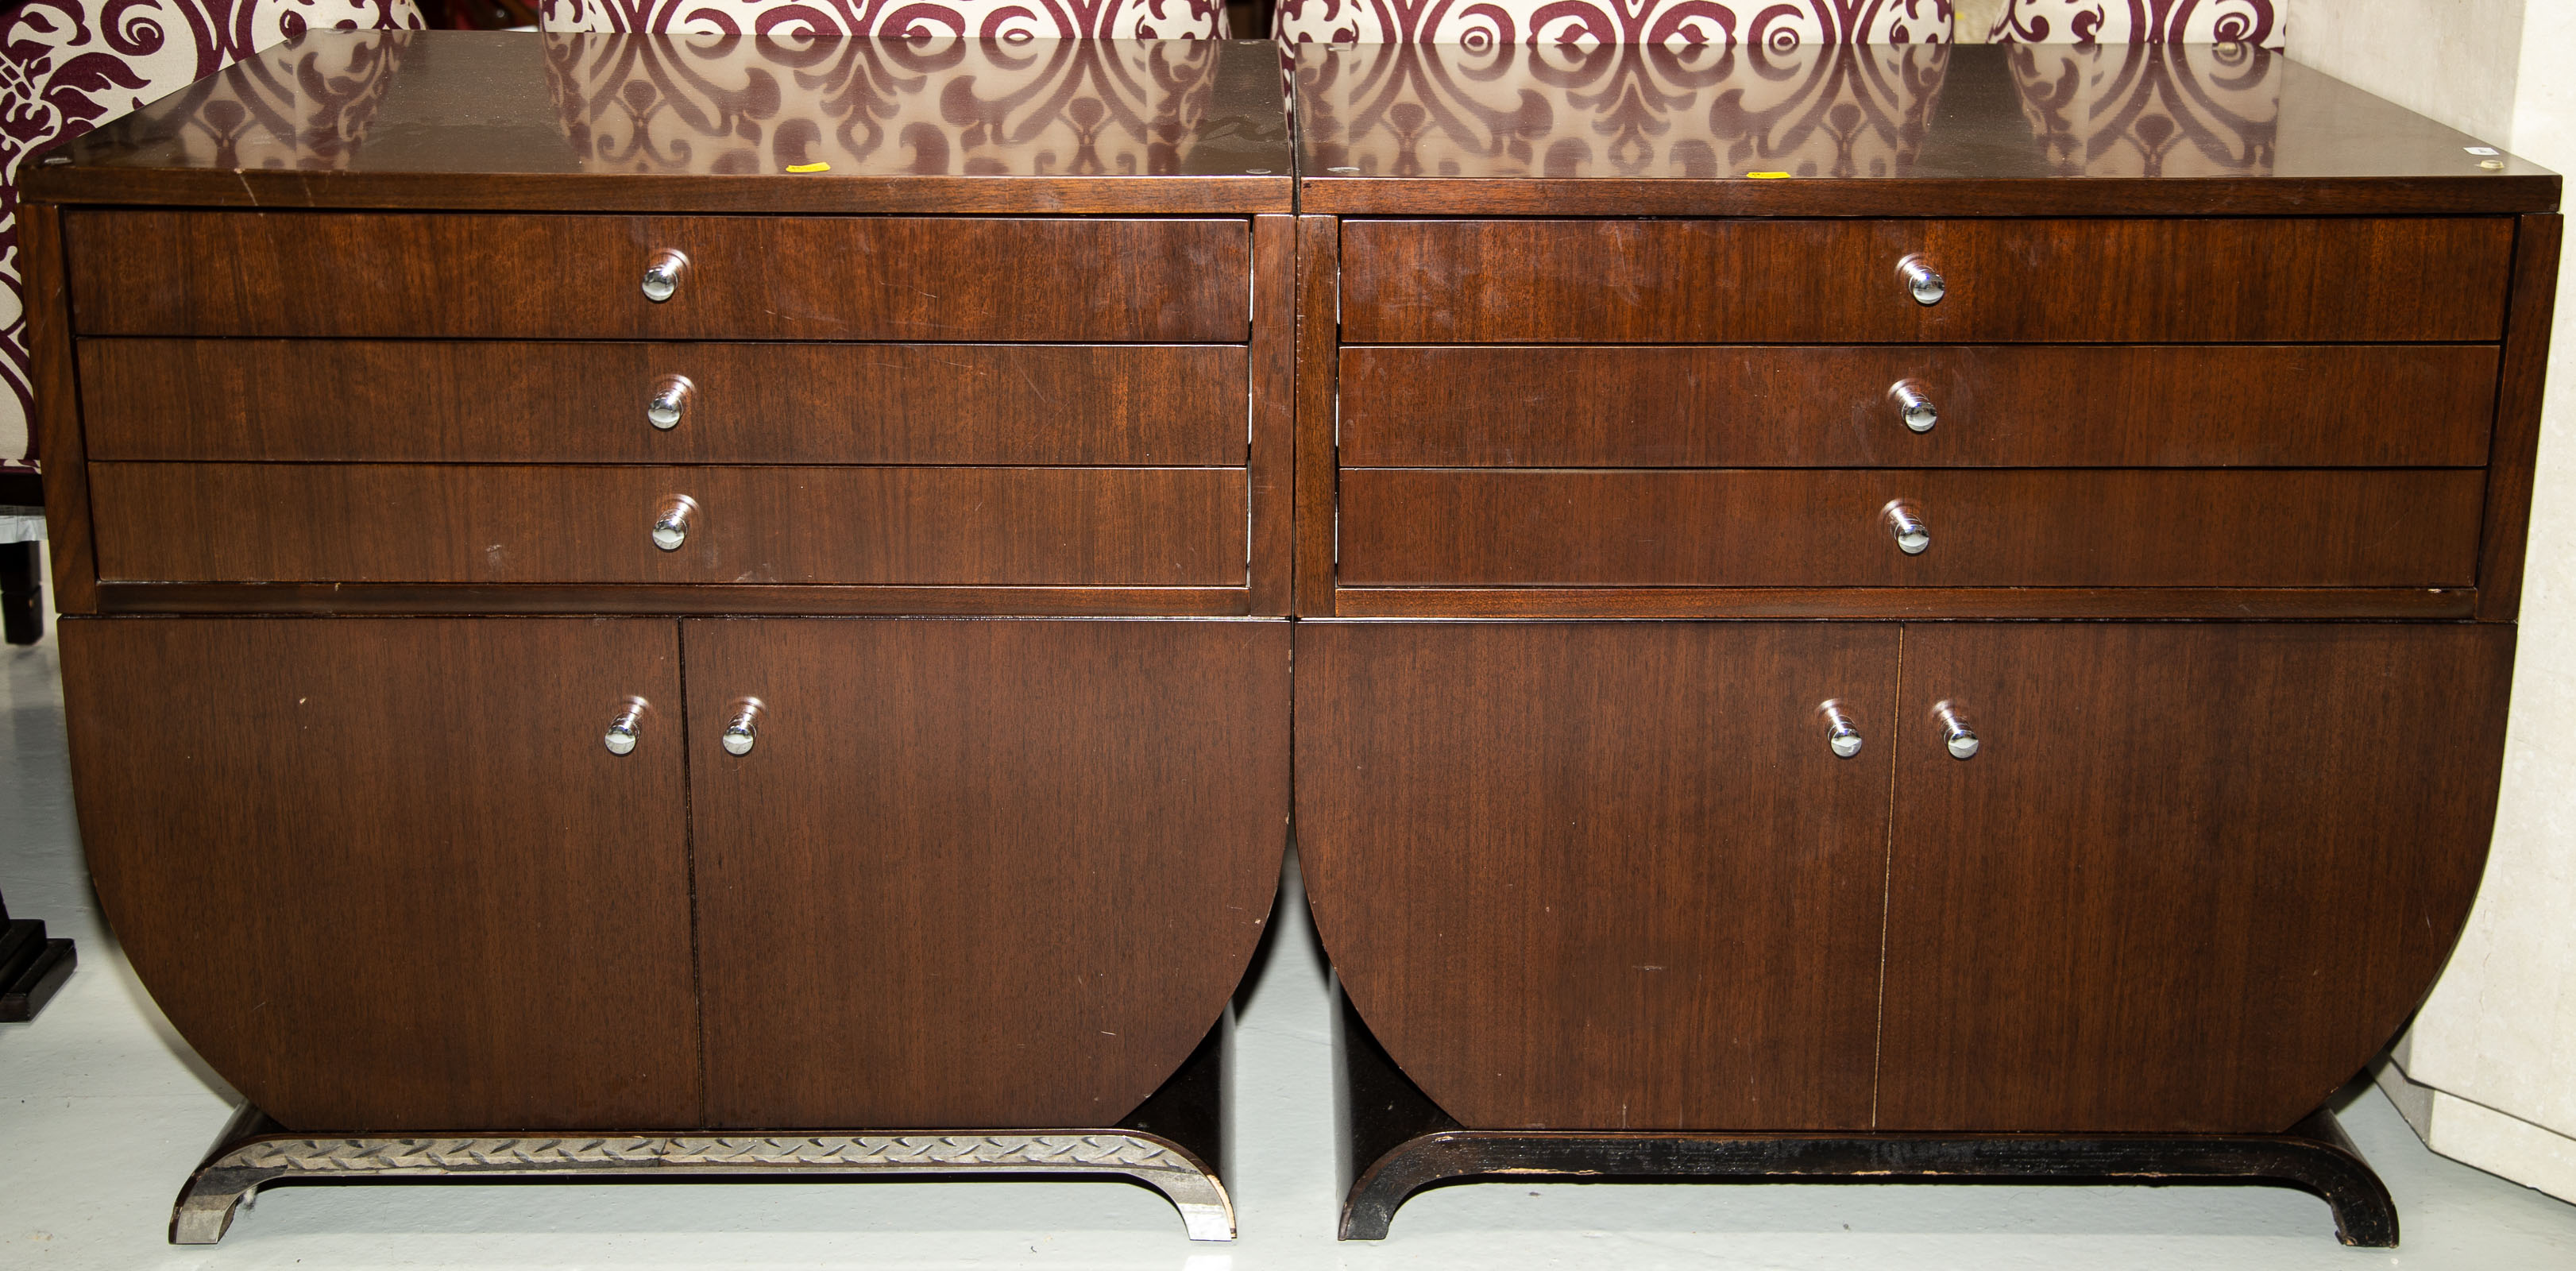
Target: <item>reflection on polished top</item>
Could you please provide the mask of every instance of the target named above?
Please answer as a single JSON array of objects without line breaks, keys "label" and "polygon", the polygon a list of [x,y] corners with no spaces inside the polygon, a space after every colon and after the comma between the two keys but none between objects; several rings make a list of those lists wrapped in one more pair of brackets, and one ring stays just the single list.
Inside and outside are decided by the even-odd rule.
[{"label": "reflection on polished top", "polygon": [[749,37],[379,31],[307,33],[97,130],[61,151],[77,167],[374,173],[775,174],[826,163],[832,176],[1279,176],[1290,166],[1275,54],[1268,46],[1199,40],[1081,41],[944,38],[781,41]]},{"label": "reflection on polished top", "polygon": [[[1539,47],[1496,45],[1299,46],[1295,72],[1305,178],[1884,178],[2469,176],[2484,173],[2470,139],[2255,45],[1759,45]],[[2542,170],[2499,155],[2502,170],[2529,176]]]}]

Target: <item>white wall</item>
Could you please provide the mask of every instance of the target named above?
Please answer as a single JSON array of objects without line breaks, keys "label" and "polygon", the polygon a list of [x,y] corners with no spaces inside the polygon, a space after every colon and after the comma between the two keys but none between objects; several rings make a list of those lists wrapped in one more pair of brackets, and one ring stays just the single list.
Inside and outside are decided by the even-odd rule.
[{"label": "white wall", "polygon": [[[2565,722],[2576,718],[2576,303],[2576,259],[2562,273],[2538,472],[2501,804],[2487,879],[2459,950],[2395,1055],[2402,1072],[2383,1079],[2435,1149],[2576,1200],[2576,735]],[[2291,56],[2566,174],[2576,169],[2576,0],[2290,0],[2288,37]]]}]

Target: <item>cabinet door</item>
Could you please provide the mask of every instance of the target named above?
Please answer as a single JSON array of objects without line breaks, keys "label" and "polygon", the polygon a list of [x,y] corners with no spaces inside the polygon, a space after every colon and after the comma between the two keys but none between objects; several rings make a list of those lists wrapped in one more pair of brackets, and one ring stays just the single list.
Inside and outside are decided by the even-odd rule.
[{"label": "cabinet door", "polygon": [[[716,1124],[735,1127],[982,1128],[1107,1126],[1125,1116],[1179,1066],[1221,1015],[1269,916],[1287,833],[1289,636],[1285,621],[941,620],[696,620],[684,624],[710,1112]],[[743,697],[762,703],[751,750],[729,754],[721,733]]]},{"label": "cabinet door", "polygon": [[[75,795],[92,876],[126,954],[173,1024],[217,1072],[287,1127],[318,1131],[686,1128],[700,1117],[696,1011],[691,982],[683,761],[675,623],[640,620],[67,619],[60,632]],[[636,748],[612,755],[602,738],[629,695],[647,701]]]},{"label": "cabinet door", "polygon": [[[2277,1132],[2314,1109],[2383,1045],[2428,989],[2461,928],[2480,876],[2496,800],[2514,634],[2509,626],[2348,624],[1953,624],[1905,628],[1879,1125],[1894,1130]],[[1932,715],[1944,700],[1980,740],[1973,758],[1951,758]]]},{"label": "cabinet door", "polygon": [[[1393,1058],[1445,1110],[1471,1128],[1866,1128],[1870,1123],[1897,634],[1893,624],[1762,623],[1414,624],[1309,622],[1298,625],[1298,845],[1319,929],[1351,999]],[[1857,756],[1837,758],[1819,705],[1841,700],[1865,738]]]}]

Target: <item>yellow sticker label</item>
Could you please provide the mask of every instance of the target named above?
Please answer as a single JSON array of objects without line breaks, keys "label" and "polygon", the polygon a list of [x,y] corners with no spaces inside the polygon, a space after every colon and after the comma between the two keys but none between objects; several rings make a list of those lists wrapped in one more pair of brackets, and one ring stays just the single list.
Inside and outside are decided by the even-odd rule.
[{"label": "yellow sticker label", "polygon": [[827,162],[788,165],[785,170],[790,173],[807,173],[828,171],[831,165]]},{"label": "yellow sticker label", "polygon": [[1756,171],[1745,174],[1749,179],[1789,179],[1793,174],[1783,171]]}]

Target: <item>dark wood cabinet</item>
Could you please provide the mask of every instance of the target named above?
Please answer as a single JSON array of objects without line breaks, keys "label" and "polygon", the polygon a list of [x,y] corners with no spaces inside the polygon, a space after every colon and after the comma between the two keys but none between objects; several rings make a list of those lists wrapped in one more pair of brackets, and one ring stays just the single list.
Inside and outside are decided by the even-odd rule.
[{"label": "dark wood cabinet", "polygon": [[[1127,1115],[1177,1068],[1223,1011],[1270,915],[1288,817],[1289,627],[1278,621],[706,619],[683,623],[689,670],[689,766],[707,1044],[708,1124],[719,1126],[851,1125],[908,1128],[1108,1125]],[[752,748],[730,754],[722,730],[752,702],[761,703]]]},{"label": "dark wood cabinet", "polygon": [[[2317,1181],[2359,1161],[2321,1107],[2388,1040],[2430,987],[2470,911],[2495,810],[2560,226],[2557,177],[2259,49],[2064,49],[2047,77],[2012,49],[1812,50],[1761,63],[1560,62],[1516,51],[1306,46],[1296,50],[1300,150],[1297,825],[1317,922],[1345,989],[1346,1236],[1376,1236],[1412,1189],[1473,1174],[1789,1177],[2205,1177],[2188,1153],[2227,1143],[2226,1172],[2331,1191],[2348,1237],[2393,1243],[2394,1215]],[[1859,750],[1837,757],[1827,703]]]},{"label": "dark wood cabinet", "polygon": [[[688,822],[678,634],[672,622],[643,619],[73,619],[59,625],[75,797],[91,873],[125,953],[175,1027],[225,1079],[288,1125],[389,1131],[476,1128],[685,1127],[700,1122],[699,1025],[692,971]],[[648,703],[633,753],[613,755],[599,739],[630,697]]]},{"label": "dark wood cabinet", "polygon": [[[1231,995],[1267,925],[1289,832],[1290,164],[1274,49],[1200,41],[963,45],[892,80],[825,86],[783,44],[591,35],[538,58],[536,36],[314,32],[31,160],[21,226],[58,575],[80,815],[107,912],[173,1024],[252,1104],[183,1191],[173,1238],[211,1242],[245,1193],[278,1178],[507,1173],[1124,1173],[1165,1190],[1199,1239],[1230,1236],[1224,1084]],[[642,143],[604,168],[569,92],[671,102],[708,83],[780,85],[760,124],[782,140],[856,126],[904,143],[831,150],[840,170],[745,151],[711,171],[654,171],[735,143],[736,108],[656,110],[647,131],[720,116],[728,132]],[[324,66],[349,74],[348,110],[318,121],[260,95]],[[971,101],[978,120],[952,174],[925,141]]]}]

